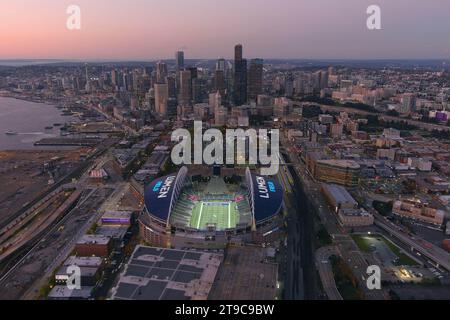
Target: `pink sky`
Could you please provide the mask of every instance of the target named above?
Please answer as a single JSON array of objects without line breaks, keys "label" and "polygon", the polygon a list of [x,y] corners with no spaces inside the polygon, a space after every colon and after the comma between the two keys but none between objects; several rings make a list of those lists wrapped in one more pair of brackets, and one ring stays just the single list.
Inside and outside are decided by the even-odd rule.
[{"label": "pink sky", "polygon": [[[383,30],[371,32],[365,28],[366,8],[375,1],[361,0],[154,0],[70,0],[1,0],[0,5],[0,59],[42,58],[69,59],[146,59],[171,58],[177,49],[186,46],[186,57],[203,58],[232,57],[234,44],[243,43],[246,57],[281,58],[450,58],[450,18],[450,1],[432,0],[375,0],[382,9],[382,22]],[[80,5],[82,12],[82,28],[79,32],[66,30],[66,8],[72,4]]]}]

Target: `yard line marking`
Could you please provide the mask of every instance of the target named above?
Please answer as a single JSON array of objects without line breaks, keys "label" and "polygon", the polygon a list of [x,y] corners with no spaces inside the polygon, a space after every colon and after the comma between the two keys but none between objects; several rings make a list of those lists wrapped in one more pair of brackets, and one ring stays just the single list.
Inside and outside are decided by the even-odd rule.
[{"label": "yard line marking", "polygon": [[231,228],[231,203],[229,203],[228,206],[228,228]]},{"label": "yard line marking", "polygon": [[200,225],[201,221],[203,208],[204,204],[204,202],[202,202],[201,205],[199,217],[197,227],[197,229],[200,229]]}]

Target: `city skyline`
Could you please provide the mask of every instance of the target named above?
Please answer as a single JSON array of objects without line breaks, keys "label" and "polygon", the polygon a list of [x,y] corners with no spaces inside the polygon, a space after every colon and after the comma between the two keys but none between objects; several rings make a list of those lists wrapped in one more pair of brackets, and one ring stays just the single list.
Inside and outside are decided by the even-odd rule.
[{"label": "city skyline", "polygon": [[450,55],[450,40],[446,32],[450,27],[446,14],[450,10],[450,5],[436,1],[426,2],[401,0],[394,3],[384,0],[377,2],[381,9],[382,30],[368,30],[366,26],[366,8],[373,3],[365,0],[348,0],[343,5],[330,1],[322,2],[285,0],[281,1],[265,0],[262,5],[255,6],[255,0],[241,1],[231,0],[218,6],[216,1],[203,2],[198,0],[184,1],[175,0],[151,3],[137,0],[125,10],[119,1],[98,1],[94,4],[84,0],[76,1],[81,10],[81,30],[70,31],[66,28],[67,8],[72,2],[48,0],[38,3],[31,0],[21,0],[0,5],[0,20],[8,33],[0,31],[0,43],[9,44],[1,50],[0,59],[139,60],[154,60],[171,58],[177,50],[185,50],[186,58],[211,59],[221,57],[233,59],[232,46],[240,42],[246,47],[245,56],[269,59],[448,59]]}]

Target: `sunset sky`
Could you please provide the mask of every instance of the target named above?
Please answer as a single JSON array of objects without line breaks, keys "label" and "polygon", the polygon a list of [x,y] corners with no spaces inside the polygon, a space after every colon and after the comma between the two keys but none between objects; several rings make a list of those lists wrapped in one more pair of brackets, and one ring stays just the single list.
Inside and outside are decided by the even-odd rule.
[{"label": "sunset sky", "polygon": [[[385,58],[450,58],[450,0],[239,0],[36,0],[0,0],[0,59],[146,59],[172,58],[176,49],[185,48],[187,58],[203,58],[232,57],[234,44],[243,43],[245,57],[280,58],[356,58],[360,59]],[[369,31],[366,27],[366,8],[372,4],[380,5],[382,12],[382,31]],[[66,8],[72,4],[80,5],[82,15],[82,30],[70,32],[66,27]]]}]

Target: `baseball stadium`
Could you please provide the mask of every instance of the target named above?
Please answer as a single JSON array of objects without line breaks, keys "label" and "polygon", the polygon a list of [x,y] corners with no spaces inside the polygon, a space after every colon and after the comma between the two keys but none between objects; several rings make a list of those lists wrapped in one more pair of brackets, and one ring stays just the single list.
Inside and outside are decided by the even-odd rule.
[{"label": "baseball stadium", "polygon": [[171,248],[223,248],[231,241],[257,242],[261,243],[270,242],[278,234],[281,221],[280,213],[283,205],[283,192],[279,183],[274,179],[253,174],[248,168],[244,177],[238,177],[232,180],[218,174],[206,177],[202,176],[189,176],[187,167],[183,167],[177,173],[157,179],[148,185],[145,189],[145,207],[139,219],[141,234],[146,242],[155,246]]}]

